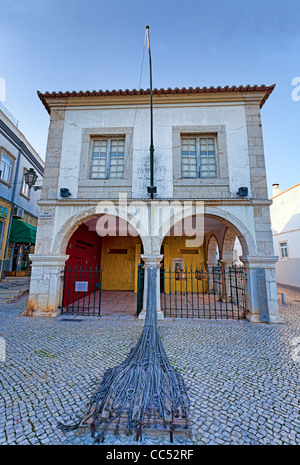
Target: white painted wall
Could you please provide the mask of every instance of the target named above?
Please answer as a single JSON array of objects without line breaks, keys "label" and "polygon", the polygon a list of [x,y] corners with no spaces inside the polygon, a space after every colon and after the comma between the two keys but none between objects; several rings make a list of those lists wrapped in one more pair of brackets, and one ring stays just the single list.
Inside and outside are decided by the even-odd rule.
[{"label": "white painted wall", "polygon": [[[231,195],[235,198],[238,187],[247,186],[251,197],[250,174],[248,155],[246,119],[243,104],[195,104],[172,107],[162,106],[154,106],[154,136],[155,158],[155,183],[161,198],[173,198],[172,126],[200,125],[224,125],[226,129],[226,139],[228,155],[228,165]],[[134,107],[119,108],[113,107],[67,109],[64,127],[59,188],[67,186],[72,194],[73,199],[77,197],[82,133],[84,128],[103,128],[132,127],[135,120],[133,138],[133,159],[132,192],[133,198],[147,198],[146,186],[149,182],[150,115],[149,108],[140,108],[136,111]]]},{"label": "white painted wall", "polygon": [[[272,198],[273,202],[270,209],[273,239],[275,255],[279,256],[279,260],[276,264],[276,268],[277,282],[300,287],[300,184]],[[288,258],[282,258],[280,251],[280,242],[287,242],[288,248]]]},{"label": "white painted wall", "polygon": [[242,266],[243,264],[240,260],[240,258],[239,257],[243,255],[243,252],[242,247],[238,238],[236,238],[234,245],[233,258],[234,264],[238,266]]}]

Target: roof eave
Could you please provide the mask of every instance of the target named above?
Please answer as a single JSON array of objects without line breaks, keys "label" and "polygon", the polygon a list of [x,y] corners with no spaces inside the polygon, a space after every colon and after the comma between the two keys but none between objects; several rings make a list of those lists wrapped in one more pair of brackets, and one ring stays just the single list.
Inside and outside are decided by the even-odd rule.
[{"label": "roof eave", "polygon": [[[264,92],[264,96],[260,102],[260,109],[262,107],[274,89],[276,84],[269,86],[262,85],[246,86],[234,86],[230,87],[228,86],[208,87],[184,88],[153,89],[153,95],[180,94],[220,93],[229,92],[227,93],[236,92],[244,93],[253,92]],[[99,97],[112,96],[122,96],[145,95],[150,95],[150,89],[131,90],[125,89],[127,90],[120,90],[104,91],[100,90],[98,91],[94,90],[92,91],[52,92],[41,93],[40,91],[37,91],[38,96],[49,114],[52,110],[47,102],[48,99],[56,99],[76,97],[91,97],[95,96]]]}]

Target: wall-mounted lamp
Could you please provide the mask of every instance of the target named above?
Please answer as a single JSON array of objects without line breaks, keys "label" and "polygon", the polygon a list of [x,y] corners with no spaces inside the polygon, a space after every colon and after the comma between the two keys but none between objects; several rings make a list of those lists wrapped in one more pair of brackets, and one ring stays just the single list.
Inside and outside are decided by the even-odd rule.
[{"label": "wall-mounted lamp", "polygon": [[[147,188],[147,192],[153,196],[153,194],[156,194],[157,190],[156,186],[148,186]],[[152,196],[151,198],[153,198]]]},{"label": "wall-mounted lamp", "polygon": [[242,197],[246,197],[248,194],[248,188],[246,187],[242,187],[238,188],[237,196],[238,195]]},{"label": "wall-mounted lamp", "polygon": [[35,186],[36,181],[38,177],[34,169],[32,168],[31,168],[24,174],[25,182],[29,187],[29,190],[32,186],[33,187],[35,191],[43,188],[41,187],[43,186]]},{"label": "wall-mounted lamp", "polygon": [[60,191],[60,196],[65,198],[71,196],[71,193],[70,193],[68,188],[61,188]]}]

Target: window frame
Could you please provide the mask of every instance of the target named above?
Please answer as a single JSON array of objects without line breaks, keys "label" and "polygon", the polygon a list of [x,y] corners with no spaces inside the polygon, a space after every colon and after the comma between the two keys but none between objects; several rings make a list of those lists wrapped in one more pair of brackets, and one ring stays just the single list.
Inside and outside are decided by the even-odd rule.
[{"label": "window frame", "polygon": [[[217,134],[181,134],[180,140],[181,146],[181,179],[214,179],[218,178],[218,155]],[[195,149],[196,155],[196,176],[183,176],[183,139],[195,139],[196,143],[196,151]],[[203,163],[201,163],[201,139],[213,139],[214,143],[214,167],[215,167],[213,176],[201,176],[201,164],[203,167]],[[209,156],[208,153],[204,156],[208,159]],[[208,168],[209,166],[208,162],[207,164]]]},{"label": "window frame", "polygon": [[[110,180],[124,180],[126,157],[126,139],[124,134],[120,135],[105,135],[91,138],[91,151],[90,162],[89,175],[89,179],[94,180],[103,180],[101,181]],[[106,148],[105,157],[100,157],[98,159],[105,158],[105,176],[103,177],[96,176],[92,176],[93,164],[94,145],[95,141],[107,141]],[[123,140],[124,150],[122,159],[123,161],[123,169],[121,177],[111,177],[111,169],[112,163],[111,165],[112,158],[118,158],[116,157],[112,157],[113,152],[112,149],[112,142],[117,140]]]},{"label": "window frame", "polygon": [[[231,198],[228,163],[228,157],[226,137],[226,129],[225,125],[190,125],[186,126],[172,126],[172,143],[173,165],[173,197],[177,199],[193,198],[210,199]],[[181,137],[196,135],[197,137],[208,136],[215,136],[216,142],[217,177],[211,178],[186,178],[182,177],[181,168]]]},{"label": "window frame", "polygon": [[[29,187],[25,182],[25,175],[28,170],[27,168],[23,168],[23,174],[21,186],[20,195],[24,197],[28,200],[30,199],[30,191],[31,191]],[[27,187],[28,191],[28,196],[24,191],[23,193],[24,183]]]},{"label": "window frame", "polygon": [[13,172],[14,167],[15,157],[3,147],[0,147],[0,155],[1,153],[0,162],[0,170],[2,166],[2,157],[3,155],[7,157],[11,162],[10,172],[9,176],[9,180],[7,181],[1,177],[3,173],[1,173],[0,181],[4,184],[9,187],[11,187],[12,178]]},{"label": "window frame", "polygon": [[[279,247],[280,255],[280,259],[287,259],[289,258],[289,254],[288,241],[286,240],[284,241],[279,241]],[[288,256],[283,256],[282,252],[283,250],[282,245],[285,244],[285,248],[287,255]]]},{"label": "window frame", "polygon": [[[84,128],[82,133],[80,163],[80,169],[78,187],[78,198],[84,198],[91,197],[95,199],[103,198],[104,199],[118,198],[119,189],[130,197],[132,193],[132,181],[133,159],[133,127],[100,127],[92,128]],[[125,154],[124,177],[121,179],[115,178],[111,179],[95,178],[90,178],[90,170],[92,151],[92,141],[94,138],[111,137],[112,135],[117,136],[125,136]]]}]

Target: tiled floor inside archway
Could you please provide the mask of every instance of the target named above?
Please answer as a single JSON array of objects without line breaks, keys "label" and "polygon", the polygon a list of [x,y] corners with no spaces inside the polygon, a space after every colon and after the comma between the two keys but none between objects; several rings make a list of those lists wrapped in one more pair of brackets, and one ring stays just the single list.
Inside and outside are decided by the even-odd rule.
[{"label": "tiled floor inside archway", "polygon": [[109,291],[101,290],[101,304],[99,301],[100,297],[100,293],[99,291],[86,296],[64,308],[63,314],[83,316],[90,316],[113,317],[122,316],[135,317],[137,306],[137,294],[132,291]]},{"label": "tiled floor inside archway", "polygon": [[[244,318],[243,310],[233,303],[225,301],[221,302],[212,294],[201,294],[197,295],[189,293],[175,294],[176,293],[166,294],[161,293],[161,307],[164,313],[165,317],[178,318],[193,318],[216,319],[240,319]],[[63,314],[79,316],[123,317],[135,317],[137,309],[137,294],[132,291],[101,291],[101,306],[99,301],[100,295],[99,291],[84,297],[65,308]]]}]

